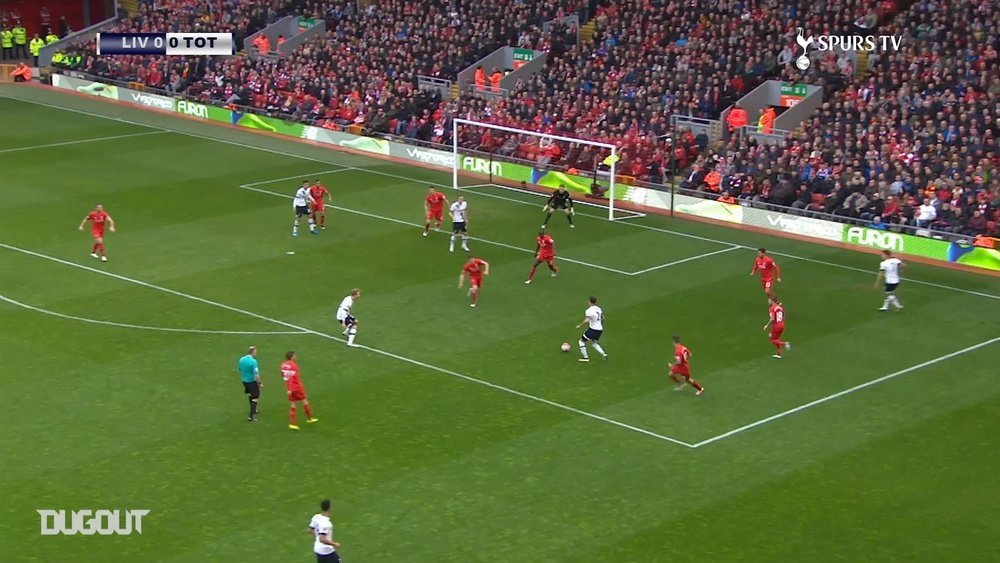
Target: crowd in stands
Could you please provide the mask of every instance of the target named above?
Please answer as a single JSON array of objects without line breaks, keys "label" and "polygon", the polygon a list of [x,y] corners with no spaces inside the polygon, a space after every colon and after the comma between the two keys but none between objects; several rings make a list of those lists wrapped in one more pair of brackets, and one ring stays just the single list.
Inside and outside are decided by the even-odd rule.
[{"label": "crowd in stands", "polygon": [[[326,20],[327,33],[298,47],[290,56],[173,60],[118,57],[88,60],[87,70],[219,102],[253,106],[269,113],[330,128],[356,128],[429,142],[450,143],[448,120],[454,116],[617,144],[620,150],[619,173],[655,183],[665,182],[672,168],[685,171],[683,187],[717,196],[792,206],[804,212],[830,212],[850,220],[925,227],[963,233],[996,233],[998,104],[997,22],[988,0],[828,0],[682,2],[678,0],[378,0],[361,12],[350,0],[225,2],[221,12],[208,0],[160,0],[122,24],[120,31],[231,29],[245,37],[285,13],[301,13]],[[785,143],[774,147],[736,136],[729,144],[709,150],[707,137],[671,125],[670,115],[712,118],[768,77],[824,85],[826,104]],[[449,100],[417,89],[418,74],[454,80],[458,72],[503,44],[538,49],[549,54],[545,70],[518,84],[506,97],[491,92]],[[901,51],[872,56],[872,72],[857,80],[849,56],[818,56],[806,72],[790,64],[798,53],[795,37],[800,26],[816,34],[873,33],[905,37]],[[590,169],[607,155],[579,146],[467,129],[459,141],[465,147],[554,165]],[[594,35],[577,43],[578,30],[568,25],[541,26],[542,22],[584,11],[594,14]],[[494,87],[493,69],[485,69],[482,91]]]},{"label": "crowd in stands", "polygon": [[[904,36],[903,48],[896,53],[882,53],[869,75],[833,92],[817,113],[782,145],[770,146],[746,138],[700,159],[681,185],[716,194],[789,206],[807,212],[831,213],[851,222],[872,223],[878,228],[913,227],[961,234],[1000,236],[1000,143],[1000,74],[996,43],[1000,27],[987,0],[936,1],[924,0],[901,14],[880,33]],[[817,79],[807,75],[796,80]]]},{"label": "crowd in stands", "polygon": [[[860,19],[872,12],[876,23],[893,14],[896,6],[888,1],[872,10],[870,1],[854,0],[826,3],[798,0],[787,2],[770,0],[749,5],[740,0],[693,4],[670,0],[601,0],[596,3],[595,32],[591,40],[558,52],[550,51],[546,70],[518,86],[510,99],[466,102],[475,115],[523,128],[550,130],[616,144],[622,149],[621,173],[653,182],[663,181],[665,168],[685,168],[707,143],[685,128],[675,131],[670,122],[670,115],[717,119],[721,111],[758,84],[783,72],[778,56],[794,47],[797,25],[829,33],[856,33]],[[533,153],[518,149],[517,155],[531,158]],[[568,163],[580,167],[582,162]]]},{"label": "crowd in stands", "polygon": [[[108,29],[102,31],[109,33],[184,32],[232,32],[236,45],[241,45],[246,37],[286,15],[303,13],[309,6],[305,0],[140,0],[137,13],[130,14]],[[88,40],[70,50],[85,56],[80,70],[112,79],[142,83],[150,87],[176,92],[182,92],[203,80],[207,72],[208,61],[204,58],[143,56],[96,56],[92,41]]]}]

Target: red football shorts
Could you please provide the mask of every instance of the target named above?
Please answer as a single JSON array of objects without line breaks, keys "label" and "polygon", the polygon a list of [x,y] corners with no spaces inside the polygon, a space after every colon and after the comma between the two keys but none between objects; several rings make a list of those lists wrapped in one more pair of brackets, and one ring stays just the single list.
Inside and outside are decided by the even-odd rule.
[{"label": "red football shorts", "polygon": [[555,260],[555,255],[550,253],[538,253],[536,256],[536,260],[543,262],[550,263]]},{"label": "red football shorts", "polygon": [[288,390],[287,395],[290,402],[302,401],[306,400],[306,395],[304,389],[296,389]]},{"label": "red football shorts", "polygon": [[776,325],[772,326],[770,335],[770,339],[774,340],[779,339],[782,335],[785,328],[783,324],[781,325]]},{"label": "red football shorts", "polygon": [[671,367],[670,373],[673,374],[682,376],[686,378],[690,377],[690,370],[688,366],[676,364]]},{"label": "red football shorts", "polygon": [[430,209],[427,213],[427,220],[429,221],[433,220],[439,222],[443,222],[443,209]]},{"label": "red football shorts", "polygon": [[99,238],[103,237],[104,233],[104,228],[102,227],[100,228],[92,228],[92,234],[93,238]]},{"label": "red football shorts", "polygon": [[322,201],[318,202],[313,202],[311,206],[312,212],[317,213],[321,212],[325,212],[325,202]]},{"label": "red football shorts", "polygon": [[475,289],[477,289],[481,288],[483,279],[482,277],[470,277],[471,287]]},{"label": "red football shorts", "polygon": [[773,279],[769,278],[762,278],[761,282],[763,287],[765,291],[770,291],[773,285]]}]

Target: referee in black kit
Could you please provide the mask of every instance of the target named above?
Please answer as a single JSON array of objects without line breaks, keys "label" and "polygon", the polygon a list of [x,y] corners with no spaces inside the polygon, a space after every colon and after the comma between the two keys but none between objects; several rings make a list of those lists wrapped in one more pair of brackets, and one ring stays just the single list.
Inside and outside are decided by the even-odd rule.
[{"label": "referee in black kit", "polygon": [[573,201],[568,191],[564,185],[560,185],[558,189],[551,194],[543,209],[547,214],[542,226],[543,230],[546,227],[554,212],[558,209],[565,210],[567,218],[571,228],[575,228],[573,221],[574,212]]}]

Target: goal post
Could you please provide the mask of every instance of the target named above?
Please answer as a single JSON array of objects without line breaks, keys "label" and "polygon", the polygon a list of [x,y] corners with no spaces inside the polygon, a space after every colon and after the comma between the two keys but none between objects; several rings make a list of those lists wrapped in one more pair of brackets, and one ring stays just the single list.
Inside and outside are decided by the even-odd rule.
[{"label": "goal post", "polygon": [[[459,118],[452,121],[452,187],[459,190],[464,188],[462,181],[464,171],[489,176],[489,184],[506,189],[519,182],[555,189],[561,184],[578,195],[589,197],[576,202],[607,209],[607,218],[612,221],[644,215],[617,208],[618,180],[616,173],[620,153],[613,144],[527,130]],[[598,186],[601,194],[593,194],[593,186]],[[505,168],[504,162],[513,165]]]}]

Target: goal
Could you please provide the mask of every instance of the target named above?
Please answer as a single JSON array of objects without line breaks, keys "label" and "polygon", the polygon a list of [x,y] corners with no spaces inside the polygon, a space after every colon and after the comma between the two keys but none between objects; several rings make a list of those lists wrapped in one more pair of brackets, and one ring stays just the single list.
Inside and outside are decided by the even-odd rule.
[{"label": "goal", "polygon": [[612,144],[520,129],[470,120],[455,118],[453,122],[452,139],[452,187],[458,190],[491,187],[523,193],[527,195],[547,195],[547,191],[564,185],[573,195],[576,204],[605,210],[610,221],[644,216],[615,204],[625,193],[616,174],[616,167],[620,157],[617,147]]}]

